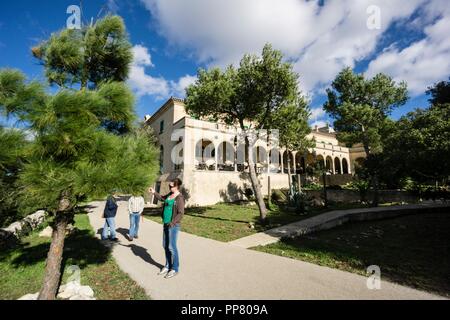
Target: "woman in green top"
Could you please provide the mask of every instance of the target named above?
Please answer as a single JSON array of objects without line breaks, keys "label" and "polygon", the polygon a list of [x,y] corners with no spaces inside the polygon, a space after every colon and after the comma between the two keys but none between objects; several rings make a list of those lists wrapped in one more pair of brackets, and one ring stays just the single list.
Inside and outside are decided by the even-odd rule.
[{"label": "woman in green top", "polygon": [[183,195],[180,192],[180,188],[182,183],[180,179],[177,178],[169,183],[170,193],[163,197],[152,188],[149,188],[150,193],[153,193],[157,199],[164,202],[162,214],[163,226],[163,246],[165,250],[166,259],[166,263],[163,269],[158,273],[161,275],[165,275],[165,278],[170,278],[178,274],[179,270],[179,258],[177,246],[177,240],[180,227],[180,222],[184,213],[184,209],[185,203]]}]

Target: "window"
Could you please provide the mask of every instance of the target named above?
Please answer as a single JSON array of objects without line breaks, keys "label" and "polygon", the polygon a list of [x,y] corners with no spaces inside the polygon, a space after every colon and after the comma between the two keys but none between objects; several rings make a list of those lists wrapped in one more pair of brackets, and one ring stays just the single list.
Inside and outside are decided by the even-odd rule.
[{"label": "window", "polygon": [[164,152],[164,148],[161,144],[160,149],[159,161],[160,169],[160,173],[164,172],[163,171],[163,166]]},{"label": "window", "polygon": [[[161,189],[161,183],[159,180],[157,183],[156,181],[155,190],[156,192],[160,193]],[[157,198],[153,196],[153,204],[157,204],[158,202]]]},{"label": "window", "polygon": [[164,129],[164,121],[163,119],[160,123],[160,128],[159,132],[160,134],[163,133]]}]

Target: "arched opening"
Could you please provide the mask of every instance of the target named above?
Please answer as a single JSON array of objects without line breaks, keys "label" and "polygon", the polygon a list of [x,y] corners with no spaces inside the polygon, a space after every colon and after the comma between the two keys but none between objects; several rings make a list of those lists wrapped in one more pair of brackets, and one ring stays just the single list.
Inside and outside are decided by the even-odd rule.
[{"label": "arched opening", "polygon": [[320,169],[320,170],[324,170],[326,166],[325,164],[325,160],[323,156],[322,155],[318,155],[316,158],[315,163],[316,167]]},{"label": "arched opening", "polygon": [[280,173],[281,171],[281,155],[280,151],[276,148],[272,148],[269,152],[269,159],[270,163],[269,165],[269,169],[271,173]]},{"label": "arched opening", "polygon": [[332,169],[333,163],[333,161],[331,157],[329,156],[326,157],[326,162],[325,166],[327,173],[331,173],[332,175],[333,171]]},{"label": "arched opening", "polygon": [[218,145],[218,170],[223,171],[234,171],[235,157],[235,151],[234,147],[230,142],[224,141]]},{"label": "arched opening", "polygon": [[258,174],[259,173],[264,172],[267,167],[267,152],[265,148],[261,146],[255,146],[253,150],[253,156],[252,158],[256,166],[256,170]]},{"label": "arched opening", "polygon": [[244,172],[247,168],[248,170],[248,153],[243,142],[242,143],[238,143],[237,141],[236,150],[236,157],[237,171],[242,172]]},{"label": "arched opening", "polygon": [[210,140],[206,139],[201,139],[196,143],[195,154],[195,165],[196,169],[203,170],[215,170],[215,151],[214,144]]},{"label": "arched opening", "polygon": [[334,166],[335,172],[333,173],[338,174],[342,174],[341,167],[340,159],[337,157],[335,157],[334,162]]},{"label": "arched opening", "polygon": [[348,163],[346,159],[344,158],[343,157],[342,164],[342,168],[343,174],[347,174],[349,173],[348,168]]}]

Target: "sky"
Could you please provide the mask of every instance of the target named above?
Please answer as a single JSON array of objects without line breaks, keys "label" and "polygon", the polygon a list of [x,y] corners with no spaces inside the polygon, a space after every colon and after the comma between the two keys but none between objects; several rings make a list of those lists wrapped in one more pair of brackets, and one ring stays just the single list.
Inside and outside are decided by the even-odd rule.
[{"label": "sky", "polygon": [[[320,126],[332,121],[321,107],[326,100],[325,91],[339,72],[345,67],[350,67],[369,78],[380,72],[390,75],[396,82],[407,81],[410,98],[406,104],[394,110],[391,116],[394,120],[417,108],[428,107],[428,98],[425,94],[426,88],[439,81],[446,80],[450,77],[450,7],[447,0],[211,0],[26,0],[0,1],[0,68],[7,67],[20,69],[31,79],[45,80],[42,68],[31,55],[30,48],[49,37],[51,33],[66,27],[66,22],[70,15],[66,12],[69,5],[81,5],[83,22],[88,22],[107,13],[114,13],[123,17],[133,48],[134,59],[130,72],[128,83],[136,95],[136,112],[140,118],[153,113],[171,96],[184,98],[184,88],[195,81],[198,68],[225,67],[230,64],[237,65],[244,53],[259,54],[266,43],[271,43],[275,49],[281,50],[286,60],[292,63],[294,71],[299,74],[299,87],[310,101],[311,115],[310,124]],[[1,122],[11,126],[15,124],[2,118]]]}]

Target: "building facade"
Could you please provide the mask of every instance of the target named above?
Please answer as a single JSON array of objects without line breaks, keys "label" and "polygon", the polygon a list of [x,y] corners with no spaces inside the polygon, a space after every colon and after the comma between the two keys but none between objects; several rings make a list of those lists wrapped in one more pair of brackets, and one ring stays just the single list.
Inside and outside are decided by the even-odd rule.
[{"label": "building facade", "polygon": [[[183,100],[171,97],[168,101],[151,116],[145,116],[145,124],[151,126],[158,139],[160,151],[160,175],[155,187],[158,192],[168,192],[168,182],[177,177],[183,181],[184,191],[188,206],[200,206],[245,199],[245,190],[251,187],[248,170],[248,154],[246,154],[240,128],[220,123],[212,122],[193,118],[186,113]],[[319,128],[315,127],[309,135],[309,138],[315,140],[315,147],[305,152],[295,151],[289,151],[277,146],[276,139],[271,139],[260,137],[254,141],[252,158],[255,164],[263,195],[267,195],[269,187],[269,178],[271,189],[288,187],[288,172],[305,177],[309,167],[318,162],[329,174],[349,178],[354,171],[355,165],[363,155],[360,148],[348,148],[337,141],[336,135],[329,127]]]}]

